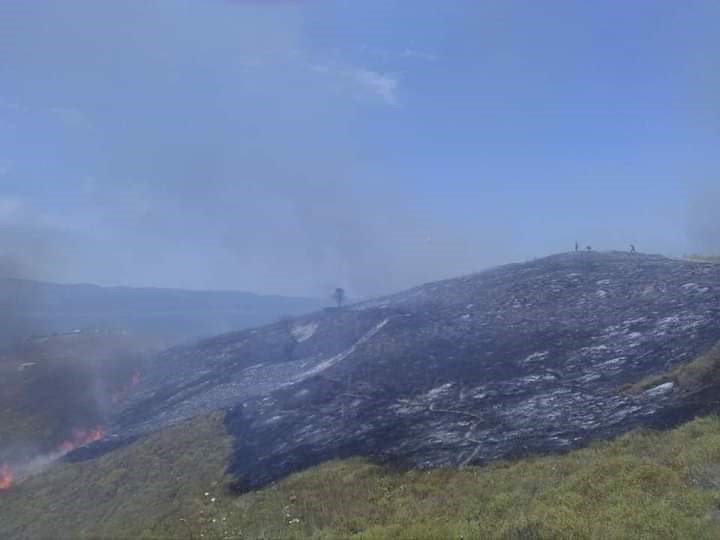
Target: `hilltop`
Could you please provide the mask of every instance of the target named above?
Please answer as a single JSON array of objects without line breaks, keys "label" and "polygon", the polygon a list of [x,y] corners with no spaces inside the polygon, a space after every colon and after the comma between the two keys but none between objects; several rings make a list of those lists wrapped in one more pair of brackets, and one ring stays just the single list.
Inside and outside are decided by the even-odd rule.
[{"label": "hilltop", "polygon": [[[145,363],[141,381],[105,427],[104,439],[70,453],[64,463],[1,495],[13,509],[41,492],[62,499],[77,495],[77,487],[67,487],[69,477],[92,482],[95,503],[106,512],[104,519],[122,520],[129,510],[111,506],[128,474],[138,475],[162,454],[167,471],[152,464],[154,481],[175,493],[176,502],[156,512],[194,515],[198,508],[182,506],[205,481],[241,493],[281,481],[291,474],[333,459],[357,457],[410,470],[444,467],[472,467],[534,454],[564,453],[639,428],[668,428],[717,409],[720,369],[720,265],[638,254],[585,252],[558,255],[422,286],[398,294],[340,309],[321,311],[255,329],[235,332],[166,351]],[[185,471],[180,463],[189,455],[200,456],[196,471]],[[17,516],[10,532],[29,525]],[[153,517],[145,514],[143,527],[153,527]],[[60,509],[48,514],[65,520]]]},{"label": "hilltop", "polygon": [[[109,430],[108,448],[186,419],[220,409],[228,411],[226,423],[236,442],[232,470],[249,487],[257,487],[299,469],[341,456],[364,455],[420,467],[475,464],[526,453],[566,450],[637,427],[672,425],[714,407],[713,388],[681,388],[668,381],[640,393],[622,392],[622,388],[700,357],[720,340],[720,266],[645,255],[573,253],[503,267],[460,278],[425,285],[399,294],[335,311],[321,312],[262,328],[225,335],[193,346],[174,349],[158,357],[148,369],[142,386]],[[100,444],[88,456],[104,451]]]}]

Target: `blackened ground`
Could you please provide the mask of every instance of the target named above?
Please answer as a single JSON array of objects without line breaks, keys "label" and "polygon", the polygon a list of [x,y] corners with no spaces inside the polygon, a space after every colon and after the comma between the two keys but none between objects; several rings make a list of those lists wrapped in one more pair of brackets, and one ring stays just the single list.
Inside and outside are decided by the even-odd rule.
[{"label": "blackened ground", "polygon": [[235,438],[233,470],[246,488],[256,487],[329,458],[366,455],[419,467],[472,464],[525,453],[563,451],[640,426],[668,426],[716,408],[715,386],[690,394],[667,383],[633,396],[621,391],[621,387],[693,359],[720,341],[720,265],[674,260],[656,256],[615,253],[571,253],[495,269],[466,277],[429,284],[389,297],[339,310],[325,311],[257,329],[230,334],[164,353],[152,363],[140,388],[111,428],[107,442],[83,453],[84,460],[135,437],[217,409],[228,410],[226,425]]}]

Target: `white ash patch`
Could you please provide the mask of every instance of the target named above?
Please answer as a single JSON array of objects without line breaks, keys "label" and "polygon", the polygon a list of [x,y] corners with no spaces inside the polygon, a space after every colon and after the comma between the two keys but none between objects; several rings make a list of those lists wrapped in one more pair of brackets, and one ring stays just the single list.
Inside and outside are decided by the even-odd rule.
[{"label": "white ash patch", "polygon": [[536,352],[528,356],[528,357],[521,361],[521,364],[526,364],[535,362],[539,362],[545,360],[549,354],[549,351],[545,351],[541,352]]},{"label": "white ash patch", "polygon": [[601,286],[606,286],[610,285],[612,281],[609,279],[603,279],[596,282],[596,285]]},{"label": "white ash patch", "polygon": [[319,326],[317,322],[313,322],[308,324],[294,326],[291,331],[292,335],[298,343],[301,343],[308,340],[314,335],[317,330]]},{"label": "white ash patch", "polygon": [[672,391],[675,386],[673,382],[667,382],[654,387],[646,391],[645,395],[651,397],[666,394]]},{"label": "white ash patch", "polygon": [[426,405],[418,403],[413,401],[402,399],[398,399],[396,403],[390,406],[390,409],[401,415],[414,414],[426,409]]},{"label": "white ash patch", "polygon": [[619,357],[603,362],[599,364],[598,365],[599,368],[608,367],[613,367],[621,365],[626,359],[626,357]]},{"label": "white ash patch", "polygon": [[311,376],[321,372],[342,361],[354,353],[358,346],[362,345],[378,333],[389,321],[389,319],[385,319],[371,329],[347,350],[319,363],[314,367],[300,374],[300,376],[288,384],[294,384]]},{"label": "white ash patch", "polygon": [[503,416],[515,419],[520,417],[531,418],[540,414],[546,419],[556,420],[562,417],[562,408],[557,405],[567,398],[560,392],[552,392],[535,396],[523,401],[503,412]]},{"label": "white ash patch", "polygon": [[427,399],[434,399],[445,393],[451,389],[453,385],[452,383],[447,383],[432,389],[426,393],[423,397]]},{"label": "white ash patch", "polygon": [[671,332],[685,332],[701,326],[704,322],[704,318],[694,314],[683,313],[667,317],[666,317],[657,322],[657,329],[662,333]]},{"label": "white ash patch", "polygon": [[645,297],[652,296],[659,294],[663,294],[665,291],[659,288],[654,285],[648,285],[643,288],[641,295]]},{"label": "white ash patch", "polygon": [[245,372],[250,371],[256,370],[260,368],[265,367],[265,364],[261,363],[257,363],[259,364],[255,364],[244,369]]},{"label": "white ash patch", "polygon": [[557,380],[556,376],[548,374],[542,375],[529,375],[518,379],[518,383],[523,384],[533,383],[545,381],[552,381]]},{"label": "white ash patch", "polygon": [[428,439],[431,444],[439,444],[443,445],[452,444],[458,444],[463,442],[463,435],[455,431],[451,431],[447,429],[440,428],[440,429],[433,431],[429,434]]},{"label": "white ash patch", "polygon": [[680,315],[672,315],[674,316],[669,316],[662,319],[658,322],[658,326],[661,327],[675,326],[679,326],[681,319]]},{"label": "white ash patch", "polygon": [[607,291],[601,289],[601,290],[596,291],[595,296],[597,296],[599,298],[604,298],[608,296],[608,295]]},{"label": "white ash patch", "polygon": [[684,292],[689,293],[699,294],[703,294],[709,291],[709,287],[703,287],[696,283],[687,283],[683,285],[682,284],[681,288]]}]

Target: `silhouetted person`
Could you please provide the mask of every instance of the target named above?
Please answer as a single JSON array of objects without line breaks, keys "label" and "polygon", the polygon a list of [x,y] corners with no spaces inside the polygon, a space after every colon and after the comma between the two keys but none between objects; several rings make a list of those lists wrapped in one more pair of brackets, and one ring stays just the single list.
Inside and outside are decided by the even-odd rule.
[{"label": "silhouetted person", "polygon": [[575,251],[578,252],[579,250],[579,244],[576,240],[575,245]]},{"label": "silhouetted person", "polygon": [[630,252],[631,254],[635,254],[636,253],[636,249],[634,245],[632,243],[630,246]]}]

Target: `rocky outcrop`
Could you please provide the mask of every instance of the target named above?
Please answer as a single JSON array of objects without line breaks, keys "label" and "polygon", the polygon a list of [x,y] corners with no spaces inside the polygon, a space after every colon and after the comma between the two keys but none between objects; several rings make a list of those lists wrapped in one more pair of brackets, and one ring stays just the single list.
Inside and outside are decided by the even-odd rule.
[{"label": "rocky outcrop", "polygon": [[221,336],[192,347],[174,349],[155,359],[139,390],[115,422],[106,441],[77,454],[74,459],[89,458],[127,440],[215,409],[227,409],[227,427],[236,438],[233,470],[248,487],[255,487],[329,458],[366,455],[422,467],[471,464],[531,452],[562,451],[639,426],[667,426],[715,407],[713,386],[691,396],[667,382],[634,396],[621,391],[621,387],[695,358],[720,340],[720,266],[637,254],[572,253],[503,267],[460,278],[426,285],[396,295],[342,309],[317,313],[263,328]]}]

